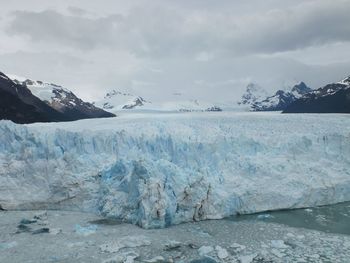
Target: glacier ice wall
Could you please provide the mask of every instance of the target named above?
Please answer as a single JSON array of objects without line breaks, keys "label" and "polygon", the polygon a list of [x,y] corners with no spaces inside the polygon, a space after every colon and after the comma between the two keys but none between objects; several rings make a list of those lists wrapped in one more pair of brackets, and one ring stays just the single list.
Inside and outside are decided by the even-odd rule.
[{"label": "glacier ice wall", "polygon": [[0,121],[0,206],[5,209],[59,209],[95,212],[110,217],[116,217],[146,228],[162,227],[187,221],[222,218],[239,213],[243,214],[278,209],[285,209],[330,204],[350,200],[350,118],[339,114],[334,116],[257,114],[247,114],[185,115],[153,116],[134,118],[124,117],[106,120],[88,120],[62,124],[49,124],[19,125],[6,121]]}]

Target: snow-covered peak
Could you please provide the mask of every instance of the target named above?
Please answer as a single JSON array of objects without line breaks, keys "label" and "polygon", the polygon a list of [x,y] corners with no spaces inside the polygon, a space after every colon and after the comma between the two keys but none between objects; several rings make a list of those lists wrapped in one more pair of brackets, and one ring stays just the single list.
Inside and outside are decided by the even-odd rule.
[{"label": "snow-covered peak", "polygon": [[251,105],[252,110],[257,111],[282,111],[291,104],[291,103],[300,98],[306,94],[313,91],[312,90],[312,89],[307,86],[304,82],[299,82],[299,83],[287,89],[281,89],[279,90],[272,96],[267,97],[262,100],[258,100]]},{"label": "snow-covered peak", "polygon": [[24,77],[12,74],[6,74],[6,76],[10,78],[10,79],[16,83],[21,84],[27,79]]},{"label": "snow-covered peak", "polygon": [[124,93],[120,91],[114,90],[113,90],[109,92],[103,97],[106,99],[112,98],[116,96],[133,96],[132,94],[128,93]]},{"label": "snow-covered peak", "polygon": [[146,103],[148,102],[141,97],[138,97],[136,98],[129,104],[124,105],[123,108],[124,109],[135,109],[133,108],[144,106],[145,102]]},{"label": "snow-covered peak", "polygon": [[6,75],[1,72],[0,73],[0,78],[7,80],[10,80],[10,78]]},{"label": "snow-covered peak", "polygon": [[94,103],[95,105],[113,113],[118,113],[119,111],[130,110],[146,111],[169,112],[189,112],[212,111],[222,111],[221,105],[197,99],[179,92],[172,93],[171,96],[162,99],[152,98],[135,95],[127,91],[125,92],[120,91],[116,90],[112,90],[106,94],[102,100]]},{"label": "snow-covered peak", "polygon": [[109,117],[114,115],[95,107],[92,103],[85,102],[75,95],[74,93],[67,89],[55,84],[37,80],[32,80],[28,78],[14,75],[9,75],[13,82],[19,85],[26,86],[32,93],[32,94],[51,107],[56,110],[60,112],[68,115],[77,119],[81,118],[102,117]]},{"label": "snow-covered peak", "polygon": [[[38,97],[40,99],[49,103],[62,103],[62,100],[66,99],[67,97],[72,95],[71,91],[62,87],[62,86],[51,83],[44,82],[39,80],[32,80],[28,78],[22,77],[15,75],[8,75],[12,80],[14,82],[18,84],[23,85],[30,89],[34,96]],[[73,101],[71,104],[74,105]]]},{"label": "snow-covered peak", "polygon": [[259,100],[266,98],[268,95],[267,91],[257,84],[253,83],[251,83],[247,85],[245,93],[242,95],[242,99],[241,104],[246,105],[250,105],[254,103]]},{"label": "snow-covered peak", "polygon": [[345,89],[349,89],[350,87],[350,76],[336,83],[329,84],[314,91],[313,94],[317,97],[324,97],[333,95],[339,91]]},{"label": "snow-covered peak", "polygon": [[99,101],[95,102],[95,105],[109,111],[114,112],[125,109],[133,109],[142,107],[146,104],[149,104],[150,102],[146,100],[142,97],[140,96],[136,96],[128,92],[122,92],[117,90],[113,90],[109,92],[108,92],[101,101]]},{"label": "snow-covered peak", "polygon": [[252,93],[256,94],[263,93],[265,92],[263,88],[259,85],[255,83],[249,83],[246,88],[247,93]]},{"label": "snow-covered peak", "polygon": [[299,84],[294,85],[290,92],[292,93],[295,98],[299,98],[306,94],[313,91],[312,90],[312,89],[305,84],[304,82],[300,82]]},{"label": "snow-covered peak", "polygon": [[340,84],[349,86],[350,84],[350,76],[348,76],[348,77],[337,83],[339,83]]}]

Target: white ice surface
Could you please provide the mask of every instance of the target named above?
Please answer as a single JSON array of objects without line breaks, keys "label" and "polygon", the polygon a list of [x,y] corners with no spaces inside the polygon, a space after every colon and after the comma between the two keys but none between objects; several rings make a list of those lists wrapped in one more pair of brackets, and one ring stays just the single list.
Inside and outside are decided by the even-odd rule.
[{"label": "white ice surface", "polygon": [[17,125],[7,121],[0,121],[0,206],[5,209],[40,209],[44,208],[89,211],[123,219],[146,228],[161,227],[188,221],[221,218],[238,213],[249,213],[277,209],[285,209],[330,204],[350,200],[350,119],[348,115],[303,115],[286,115],[274,113],[222,113],[122,114],[117,118],[86,120],[64,123]]}]

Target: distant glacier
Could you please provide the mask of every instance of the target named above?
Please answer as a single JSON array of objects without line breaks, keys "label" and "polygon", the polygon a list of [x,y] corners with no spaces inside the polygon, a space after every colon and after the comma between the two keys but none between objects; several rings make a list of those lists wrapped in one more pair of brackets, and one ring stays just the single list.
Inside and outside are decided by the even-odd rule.
[{"label": "distant glacier", "polygon": [[284,115],[272,113],[226,113],[126,114],[113,119],[84,120],[66,123],[18,125],[8,121],[0,121],[0,208],[8,210],[19,209],[56,209],[94,212],[105,216],[118,218],[145,228],[157,228],[185,222],[209,219],[218,219],[234,215],[281,209],[288,209],[337,203],[350,200],[350,118],[345,115]]}]

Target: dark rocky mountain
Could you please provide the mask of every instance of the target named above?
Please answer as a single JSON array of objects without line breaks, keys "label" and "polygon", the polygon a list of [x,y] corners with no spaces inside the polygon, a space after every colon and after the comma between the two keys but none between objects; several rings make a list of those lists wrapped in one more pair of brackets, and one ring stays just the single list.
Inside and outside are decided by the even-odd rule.
[{"label": "dark rocky mountain", "polygon": [[112,117],[116,115],[102,110],[89,103],[84,102],[78,98],[71,92],[57,85],[49,84],[39,81],[34,81],[27,79],[23,81],[11,79],[6,75],[0,72],[0,119],[7,119],[19,123],[47,122],[68,121],[90,118],[107,117]]},{"label": "dark rocky mountain", "polygon": [[288,106],[282,113],[350,113],[350,76],[341,82],[329,84],[314,91],[306,94]]},{"label": "dark rocky mountain", "polygon": [[42,101],[38,98],[34,96],[31,92],[26,86],[20,85],[14,82],[4,74],[0,72],[0,119],[6,119],[11,120],[17,123],[47,122],[52,121],[67,121],[68,119],[65,115],[55,110]]},{"label": "dark rocky mountain", "polygon": [[304,82],[300,82],[300,83],[296,85],[289,91],[282,90],[278,90],[273,96],[270,96],[263,100],[257,101],[253,102],[251,106],[251,107],[253,111],[282,111],[286,109],[289,105],[306,94],[312,91],[312,89],[307,86]]}]

